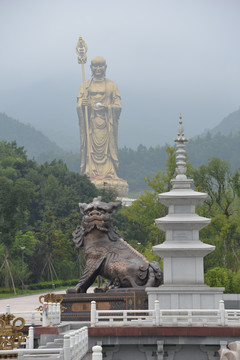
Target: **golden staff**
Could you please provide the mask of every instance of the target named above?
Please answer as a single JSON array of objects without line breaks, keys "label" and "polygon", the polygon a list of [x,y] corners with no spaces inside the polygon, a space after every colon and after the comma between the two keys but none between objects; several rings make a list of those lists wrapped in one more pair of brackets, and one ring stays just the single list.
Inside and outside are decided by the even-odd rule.
[{"label": "golden staff", "polygon": [[[87,61],[87,57],[86,54],[88,49],[86,44],[82,37],[79,37],[76,48],[76,52],[78,56],[78,63],[81,64],[82,70],[82,76],[84,89],[84,93],[86,94],[86,90],[85,73],[84,65]],[[88,146],[87,146],[89,162],[89,170],[90,170],[89,174],[91,177],[91,154],[90,149],[89,134],[89,130],[88,111],[88,107],[89,106],[85,105],[85,116],[86,130],[87,140]]]}]

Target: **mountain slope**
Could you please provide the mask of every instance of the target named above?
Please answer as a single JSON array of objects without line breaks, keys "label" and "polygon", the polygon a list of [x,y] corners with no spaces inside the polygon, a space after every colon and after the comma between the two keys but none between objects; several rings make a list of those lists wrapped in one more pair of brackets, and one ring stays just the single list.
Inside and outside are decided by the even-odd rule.
[{"label": "mountain slope", "polygon": [[35,158],[39,156],[39,154],[44,153],[50,152],[55,153],[60,153],[64,151],[61,148],[49,139],[49,138],[39,131],[35,129],[30,125],[26,125],[8,116],[4,113],[0,113],[0,140],[5,140],[9,142],[16,141],[19,146],[24,146],[27,153],[30,158]]},{"label": "mountain slope", "polygon": [[240,131],[240,107],[238,110],[233,112],[223,119],[217,126],[213,128],[210,132],[213,135],[219,133],[223,134],[224,135],[234,134]]}]

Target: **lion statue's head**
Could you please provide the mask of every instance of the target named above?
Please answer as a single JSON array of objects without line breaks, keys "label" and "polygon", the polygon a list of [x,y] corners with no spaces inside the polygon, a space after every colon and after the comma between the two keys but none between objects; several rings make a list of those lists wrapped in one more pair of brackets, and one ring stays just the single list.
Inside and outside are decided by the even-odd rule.
[{"label": "lion statue's head", "polygon": [[108,234],[109,239],[112,241],[116,241],[119,237],[112,225],[112,219],[111,214],[116,211],[121,204],[121,202],[112,202],[106,203],[102,201],[101,197],[97,197],[99,198],[94,198],[92,202],[88,204],[84,203],[79,203],[79,207],[81,212],[83,216],[82,222],[80,228],[79,225],[73,233],[73,240],[75,243],[76,247],[81,247],[83,244],[84,236],[94,229],[97,229]]}]

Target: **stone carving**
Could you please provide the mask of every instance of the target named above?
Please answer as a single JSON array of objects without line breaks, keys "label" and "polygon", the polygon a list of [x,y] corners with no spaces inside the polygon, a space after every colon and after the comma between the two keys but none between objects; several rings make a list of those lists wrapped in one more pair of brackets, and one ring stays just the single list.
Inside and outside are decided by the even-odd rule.
[{"label": "stone carving", "polygon": [[78,56],[78,62],[82,64],[83,82],[78,93],[77,104],[77,111],[79,119],[81,147],[81,157],[80,172],[89,176],[91,181],[98,187],[102,187],[106,186],[115,188],[120,196],[126,196],[128,192],[128,185],[126,181],[117,177],[118,159],[118,122],[121,111],[121,100],[117,85],[116,83],[110,80],[105,77],[107,65],[105,59],[99,56],[92,59],[91,63],[92,79],[85,81],[84,64],[87,60],[86,54],[87,48],[86,44],[80,36],[76,49]]},{"label": "stone carving", "polygon": [[112,224],[111,217],[111,213],[115,211],[121,202],[112,202],[108,203],[102,202],[100,198],[96,198],[91,204],[80,203],[79,206],[83,216],[81,227],[77,227],[73,234],[73,240],[78,248],[83,246],[86,263],[84,272],[79,282],[75,288],[71,288],[66,291],[69,293],[85,293],[92,284],[98,275],[100,275],[109,281],[101,290],[104,291],[114,288],[144,287],[151,286],[156,287],[162,283],[162,271],[160,266],[156,261],[150,262],[142,255],[133,248],[118,235]]},{"label": "stone carving", "polygon": [[240,341],[236,341],[229,344],[228,345],[228,350],[227,348],[223,348],[219,350],[220,360],[240,360]]}]

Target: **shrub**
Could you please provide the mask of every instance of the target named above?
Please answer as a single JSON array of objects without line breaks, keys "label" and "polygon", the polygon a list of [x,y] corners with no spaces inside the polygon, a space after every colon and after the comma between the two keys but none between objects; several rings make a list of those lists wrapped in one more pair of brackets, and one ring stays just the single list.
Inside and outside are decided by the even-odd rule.
[{"label": "shrub", "polygon": [[79,279],[73,279],[69,280],[57,280],[52,282],[48,281],[38,282],[40,283],[32,284],[28,285],[28,289],[31,290],[49,289],[52,289],[52,285],[54,284],[56,289],[57,288],[67,286],[74,286],[78,283]]},{"label": "shrub", "polygon": [[[13,288],[0,288],[0,293],[3,294],[10,294],[14,292]],[[17,287],[16,290],[17,291],[18,291]]]},{"label": "shrub", "polygon": [[236,291],[234,284],[235,284],[234,277],[235,277],[237,273],[234,273],[231,269],[216,267],[208,270],[205,275],[205,280],[206,284],[212,287],[225,287],[225,293],[235,293]]}]

